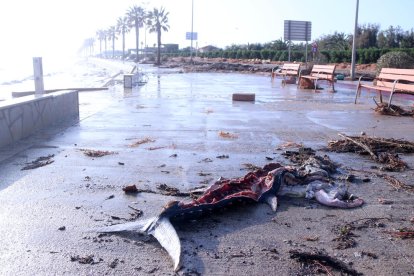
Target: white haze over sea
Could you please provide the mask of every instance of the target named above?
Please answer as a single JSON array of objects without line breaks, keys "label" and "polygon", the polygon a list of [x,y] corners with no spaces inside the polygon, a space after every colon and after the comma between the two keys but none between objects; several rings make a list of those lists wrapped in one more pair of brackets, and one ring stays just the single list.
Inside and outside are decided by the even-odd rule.
[{"label": "white haze over sea", "polygon": [[[33,57],[25,57],[17,55],[13,55],[12,57],[5,56],[1,57],[0,68],[0,100],[9,99],[11,96],[11,92],[20,91],[34,91],[33,68]],[[74,78],[74,70],[79,70],[80,59],[76,57],[57,58],[50,56],[52,57],[42,57],[44,79],[45,89],[50,89],[68,87],[72,87],[77,82]]]},{"label": "white haze over sea", "polygon": [[[42,58],[44,81],[44,86],[45,90],[52,89],[83,88],[94,88],[101,87],[120,71],[129,72],[135,63],[125,61],[107,60],[95,58],[75,57],[77,56],[67,57],[60,57],[46,56]],[[10,99],[12,92],[34,91],[33,68],[33,57],[15,57],[11,58],[3,57],[0,63],[0,101]]]}]

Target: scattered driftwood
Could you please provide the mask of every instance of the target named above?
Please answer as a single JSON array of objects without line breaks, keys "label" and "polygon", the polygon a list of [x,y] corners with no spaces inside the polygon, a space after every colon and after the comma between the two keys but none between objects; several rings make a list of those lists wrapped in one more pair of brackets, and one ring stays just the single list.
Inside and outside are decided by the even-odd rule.
[{"label": "scattered driftwood", "polygon": [[322,88],[318,87],[315,88],[315,85],[313,81],[309,79],[304,78],[300,78],[299,81],[299,88],[302,89],[320,89]]},{"label": "scattered driftwood", "polygon": [[[366,147],[370,149],[373,153],[378,152],[403,153],[414,153],[414,143],[409,141],[402,140],[389,138],[383,138],[369,137],[364,135],[362,136],[347,136],[339,133],[340,136],[345,138],[345,140],[336,140],[328,142],[328,149],[332,151],[339,152],[353,152],[363,154],[367,154],[366,149]],[[361,148],[359,144],[363,144],[365,148]]]},{"label": "scattered driftwood", "polygon": [[342,134],[338,134],[345,139],[343,140],[337,140],[328,142],[328,150],[339,152],[351,152],[358,153],[362,155],[370,155],[373,160],[385,165],[380,169],[390,171],[402,171],[407,168],[407,164],[398,157],[398,153],[414,153],[414,143],[408,141],[393,139],[379,138],[364,136],[349,136]]},{"label": "scattered driftwood", "polygon": [[139,209],[133,207],[129,205],[127,206],[135,212],[131,213],[130,214],[131,217],[128,219],[125,220],[127,221],[134,221],[143,215],[143,211]]},{"label": "scattered driftwood", "polygon": [[378,176],[383,178],[391,185],[397,190],[402,190],[406,192],[413,193],[414,193],[414,186],[406,184],[392,176],[385,174],[375,174]]},{"label": "scattered driftwood", "polygon": [[294,151],[288,150],[281,154],[284,156],[284,157],[289,159],[292,163],[297,164],[301,164],[305,162],[310,156],[314,156],[315,155],[315,151],[311,148],[307,147],[301,147],[296,151]]},{"label": "scattered driftwood", "polygon": [[37,159],[29,163],[26,163],[26,167],[25,165],[21,170],[29,170],[34,169],[48,165],[54,162],[54,161],[52,158],[55,156],[53,155],[54,154],[46,156],[37,158]]},{"label": "scattered driftwood", "polygon": [[167,146],[158,146],[156,147],[152,147],[146,148],[146,149],[151,151],[156,150],[167,148],[169,147]]},{"label": "scattered driftwood", "polygon": [[[257,65],[251,64],[232,63],[226,62],[213,62],[215,63],[207,62],[201,62],[197,61],[187,65],[182,66],[185,72],[270,72],[272,68],[269,68]],[[177,67],[177,65],[170,63],[167,68],[173,68]]]},{"label": "scattered driftwood", "polygon": [[381,198],[377,198],[378,203],[384,205],[391,205],[395,202],[394,201],[380,197]]},{"label": "scattered driftwood", "polygon": [[282,155],[287,158],[293,163],[300,166],[300,170],[304,171],[315,170],[321,169],[325,171],[329,174],[334,174],[339,166],[333,162],[327,155],[322,156],[316,155],[316,151],[311,148],[305,147],[301,147],[296,151],[285,151]]},{"label": "scattered driftwood", "polygon": [[193,189],[188,192],[182,192],[178,189],[167,185],[168,184],[163,183],[156,186],[156,188],[162,193],[160,194],[171,196],[186,197],[190,197],[194,199],[198,198],[198,196],[204,193],[205,189],[205,187],[204,186],[200,187],[197,187]]},{"label": "scattered driftwood", "polygon": [[130,144],[129,147],[137,147],[141,145],[146,143],[150,143],[155,142],[155,140],[148,137],[147,137],[145,138],[144,138],[134,142],[135,143]]},{"label": "scattered driftwood", "polygon": [[[305,264],[321,268],[329,275],[333,275],[328,268],[334,269],[343,273],[355,276],[363,274],[358,272],[342,261],[335,258],[327,255],[324,253],[319,251],[311,252],[300,252],[296,250],[289,250],[290,258],[295,259],[299,262]],[[316,274],[319,271],[315,271]]]},{"label": "scattered driftwood", "polygon": [[393,231],[384,231],[384,232],[389,234],[393,237],[394,237],[402,239],[414,239],[414,228],[403,228]]},{"label": "scattered driftwood", "polygon": [[242,164],[245,170],[254,171],[260,169],[260,167],[250,163],[244,163]]},{"label": "scattered driftwood", "polygon": [[355,241],[354,237],[359,237],[353,233],[352,230],[355,230],[353,226],[349,224],[345,224],[347,225],[336,226],[338,227],[334,231],[337,232],[337,236],[332,240],[336,242],[337,243],[334,249],[341,249],[341,250],[355,247],[357,244],[356,239]]},{"label": "scattered driftwood", "polygon": [[410,111],[411,110],[406,110],[396,105],[392,105],[392,103],[389,107],[388,104],[384,103],[377,103],[374,98],[374,102],[375,102],[377,106],[374,110],[376,112],[382,115],[397,116],[414,116],[414,109]]},{"label": "scattered driftwood", "polygon": [[119,262],[119,258],[118,260],[117,258],[113,260],[108,266],[113,269],[115,269],[117,266]]},{"label": "scattered driftwood", "polygon": [[370,171],[364,170],[358,170],[350,168],[346,168],[349,170],[356,172],[364,173],[365,174],[369,174],[378,177],[382,178],[385,180],[392,186],[397,190],[402,190],[408,193],[414,193],[414,186],[412,185],[408,185],[399,180],[393,176],[391,176],[387,174]]},{"label": "scattered driftwood", "polygon": [[100,262],[104,260],[100,259],[97,261],[94,260],[94,255],[89,255],[84,257],[80,257],[79,255],[75,256],[71,256],[70,259],[73,262],[77,262],[81,264],[90,264],[92,265],[100,263]]},{"label": "scattered driftwood", "polygon": [[176,196],[189,196],[189,193],[184,193],[180,192],[180,190],[174,187],[168,186],[167,184],[163,183],[156,186],[157,189],[160,190],[163,195]]},{"label": "scattered driftwood", "polygon": [[279,145],[276,149],[281,150],[281,149],[292,148],[301,148],[304,146],[295,142],[289,141],[284,143],[283,143]]},{"label": "scattered driftwood", "polygon": [[343,225],[335,226],[333,230],[338,236],[332,240],[337,242],[336,249],[344,249],[356,247],[357,243],[354,238],[359,236],[352,231],[359,230],[369,228],[382,228],[386,225],[382,222],[389,219],[387,218],[363,218],[353,221],[352,221]]},{"label": "scattered driftwood", "polygon": [[220,137],[228,139],[236,139],[239,137],[237,136],[239,135],[228,132],[220,131],[218,134]]},{"label": "scattered driftwood", "polygon": [[110,151],[96,150],[84,149],[80,149],[86,156],[91,157],[102,157],[108,155],[116,154],[116,152]]},{"label": "scattered driftwood", "polygon": [[139,191],[135,184],[131,185],[130,185],[123,188],[121,189],[127,194],[135,194],[139,193]]}]

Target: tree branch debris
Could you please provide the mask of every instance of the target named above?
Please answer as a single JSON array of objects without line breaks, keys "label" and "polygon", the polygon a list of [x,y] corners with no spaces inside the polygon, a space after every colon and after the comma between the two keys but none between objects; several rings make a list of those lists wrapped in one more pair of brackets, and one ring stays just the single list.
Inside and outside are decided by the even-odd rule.
[{"label": "tree branch debris", "polygon": [[398,153],[414,153],[414,143],[408,141],[393,139],[369,137],[364,135],[362,136],[349,136],[342,134],[338,134],[345,139],[343,140],[339,140],[329,141],[327,146],[328,150],[336,152],[351,152],[358,153],[362,155],[370,155],[375,162],[385,165],[380,169],[388,171],[403,171],[408,167],[406,163],[398,157]]}]

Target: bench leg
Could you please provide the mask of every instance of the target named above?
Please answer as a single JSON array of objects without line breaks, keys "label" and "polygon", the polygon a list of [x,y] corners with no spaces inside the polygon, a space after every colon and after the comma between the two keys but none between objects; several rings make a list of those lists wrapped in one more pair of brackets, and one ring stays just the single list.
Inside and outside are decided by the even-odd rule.
[{"label": "bench leg", "polygon": [[356,90],[354,104],[358,103],[357,102],[357,97],[360,96],[361,90],[361,81],[363,76],[361,76],[358,81],[357,88]]},{"label": "bench leg", "polygon": [[360,84],[358,84],[355,94],[355,97],[354,104],[358,103],[357,102],[357,97],[359,96],[361,88]]},{"label": "bench leg", "polygon": [[334,81],[331,82],[332,86],[332,91],[335,92]]},{"label": "bench leg", "polygon": [[393,90],[390,95],[389,99],[388,108],[390,108],[392,99],[394,92],[394,90]]},{"label": "bench leg", "polygon": [[318,79],[315,79],[314,82],[314,92],[316,92]]},{"label": "bench leg", "polygon": [[382,93],[383,92],[379,91],[380,95],[380,103],[383,103],[383,100]]}]

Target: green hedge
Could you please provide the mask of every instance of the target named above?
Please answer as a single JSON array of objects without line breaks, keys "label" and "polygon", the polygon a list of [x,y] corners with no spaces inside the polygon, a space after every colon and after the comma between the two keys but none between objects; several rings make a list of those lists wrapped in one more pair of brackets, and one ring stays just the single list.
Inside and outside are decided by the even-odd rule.
[{"label": "green hedge", "polygon": [[[263,49],[261,50],[220,50],[204,53],[198,53],[199,57],[217,58],[248,59],[259,59],[277,61],[288,61],[288,50],[281,50]],[[386,53],[392,51],[400,51],[405,52],[414,58],[414,48],[408,48],[402,49],[398,48],[390,49],[384,49],[370,48],[368,49],[361,49],[357,50],[357,58],[356,56],[357,63],[362,64],[377,63],[378,58]],[[332,63],[351,62],[352,54],[351,50],[343,51],[333,51],[322,50],[317,55],[319,59],[327,63]],[[304,51],[291,50],[291,61],[305,62],[305,55]],[[188,51],[181,51],[183,52],[176,53],[170,56],[180,56],[187,57],[191,55]],[[312,53],[308,52],[308,61],[312,61]]]}]

